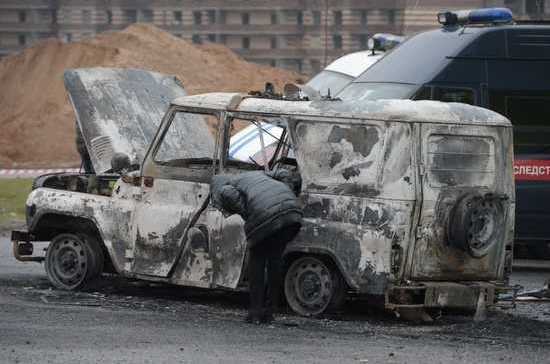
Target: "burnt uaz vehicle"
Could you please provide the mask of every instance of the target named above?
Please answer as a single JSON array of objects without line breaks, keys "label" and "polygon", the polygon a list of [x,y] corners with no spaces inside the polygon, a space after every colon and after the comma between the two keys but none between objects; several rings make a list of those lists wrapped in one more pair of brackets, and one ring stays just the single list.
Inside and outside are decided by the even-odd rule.
[{"label": "burnt uaz vehicle", "polygon": [[[341,303],[346,293],[383,297],[386,308],[475,308],[481,302],[492,302],[496,287],[505,283],[510,266],[513,240],[514,190],[512,175],[512,129],[507,119],[493,112],[473,106],[425,101],[378,101],[357,105],[337,101],[290,101],[227,93],[214,93],[173,99],[138,169],[113,180],[113,175],[93,177],[110,181],[106,188],[86,193],[87,176],[57,176],[51,181],[45,178],[27,199],[28,232],[14,232],[15,255],[21,259],[41,259],[32,256],[32,241],[50,241],[45,258],[47,276],[56,287],[77,290],[99,274],[103,265],[124,276],[196,287],[238,289],[246,287],[246,244],[242,219],[236,215],[225,217],[209,203],[209,182],[215,173],[235,173],[262,168],[285,168],[301,174],[303,185],[300,197],[305,212],[304,227],[286,249],[285,297],[293,310],[304,315],[315,315]],[[228,158],[231,128],[270,123],[285,128],[273,157],[265,167]],[[97,125],[116,122],[107,117],[104,87],[90,81],[91,70],[78,70],[67,73],[67,84],[80,124]],[[101,170],[99,161],[109,156],[90,149],[96,172]],[[215,137],[208,132],[206,118],[216,122]],[[295,159],[288,158],[289,145],[293,145]],[[174,134],[179,144],[174,146]]]}]

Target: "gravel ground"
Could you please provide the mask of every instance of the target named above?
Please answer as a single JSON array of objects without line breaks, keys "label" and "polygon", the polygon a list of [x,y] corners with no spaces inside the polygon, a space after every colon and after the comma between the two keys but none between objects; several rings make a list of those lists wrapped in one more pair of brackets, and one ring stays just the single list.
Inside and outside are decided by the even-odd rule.
[{"label": "gravel ground", "polygon": [[[345,314],[321,319],[307,319],[287,314],[278,315],[276,324],[266,327],[242,323],[246,307],[246,296],[241,294],[208,291],[130,281],[114,277],[106,277],[105,282],[96,292],[74,293],[53,290],[48,283],[42,265],[34,263],[19,263],[12,257],[8,237],[0,232],[0,362],[83,363],[111,362],[154,363],[194,362],[209,363],[277,363],[282,362],[325,363],[416,363],[420,362],[449,363],[475,362],[479,363],[506,362],[546,363],[550,354],[550,303],[519,303],[515,310],[497,310],[490,313],[486,321],[474,323],[470,317],[446,314],[430,324],[414,324],[398,320],[385,313],[368,309],[358,302],[349,304]],[[550,275],[548,271],[514,271],[513,283],[532,289],[539,288]]]}]

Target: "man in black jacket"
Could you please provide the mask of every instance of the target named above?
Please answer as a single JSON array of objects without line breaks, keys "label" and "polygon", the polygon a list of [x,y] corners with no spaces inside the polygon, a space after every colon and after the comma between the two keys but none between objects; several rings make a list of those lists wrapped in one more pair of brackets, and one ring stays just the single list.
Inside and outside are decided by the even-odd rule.
[{"label": "man in black jacket", "polygon": [[[273,319],[273,311],[278,306],[282,277],[281,266],[283,253],[287,243],[295,237],[301,226],[302,210],[299,206],[296,195],[300,190],[301,181],[298,175],[294,175],[286,170],[282,169],[275,172],[266,173],[261,171],[248,172],[231,176],[219,175],[213,177],[211,185],[212,204],[227,214],[239,214],[245,222],[245,231],[248,243],[248,274],[250,297],[250,306],[246,322],[259,323],[270,323]],[[265,271],[267,266],[268,274],[268,300],[266,300]]]}]

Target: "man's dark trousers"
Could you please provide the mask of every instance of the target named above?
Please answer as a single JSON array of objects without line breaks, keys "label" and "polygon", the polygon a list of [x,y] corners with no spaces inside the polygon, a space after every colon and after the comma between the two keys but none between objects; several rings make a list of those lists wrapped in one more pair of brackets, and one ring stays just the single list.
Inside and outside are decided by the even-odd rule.
[{"label": "man's dark trousers", "polygon": [[[253,247],[249,249],[248,272],[250,299],[249,317],[252,319],[265,320],[270,320],[279,303],[279,299],[281,294],[282,278],[282,256],[288,242],[292,240],[296,234],[296,231],[289,232],[284,230],[270,236],[269,238],[257,244]],[[267,271],[267,290],[265,277],[266,269]]]}]

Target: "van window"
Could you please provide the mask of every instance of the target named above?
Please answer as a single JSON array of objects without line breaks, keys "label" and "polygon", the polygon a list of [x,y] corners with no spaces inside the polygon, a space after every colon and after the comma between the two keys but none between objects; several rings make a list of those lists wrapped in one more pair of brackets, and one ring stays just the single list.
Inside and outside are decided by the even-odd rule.
[{"label": "van window", "polygon": [[461,88],[434,87],[433,94],[433,99],[444,102],[457,102],[475,105],[475,95],[473,89]]},{"label": "van window", "polygon": [[515,95],[507,95],[503,93],[492,93],[490,96],[491,108],[509,118],[512,122],[514,126],[514,141],[515,153],[524,154],[529,154],[548,153],[550,150],[550,95],[546,96],[539,93],[535,95],[520,94],[517,91]]},{"label": "van window", "polygon": [[379,126],[363,124],[359,125],[300,122],[296,128],[296,143],[298,147],[295,153],[306,185],[311,184],[309,188],[317,189],[327,192],[340,188],[345,188],[336,192],[346,194],[345,185],[352,185],[360,188],[374,185],[377,180],[378,172],[378,157],[383,140],[383,131]]},{"label": "van window", "polygon": [[477,186],[484,186],[488,187],[492,186],[495,176],[495,153],[494,140],[487,137],[433,134],[428,138],[428,151],[427,160],[428,178],[430,186],[435,188],[446,187]]}]

